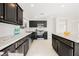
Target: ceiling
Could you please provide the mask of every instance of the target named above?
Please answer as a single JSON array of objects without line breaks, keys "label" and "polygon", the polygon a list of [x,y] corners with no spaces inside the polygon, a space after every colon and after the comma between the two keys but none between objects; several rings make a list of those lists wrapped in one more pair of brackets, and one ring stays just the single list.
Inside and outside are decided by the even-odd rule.
[{"label": "ceiling", "polygon": [[24,17],[33,18],[31,19],[36,18],[46,18],[51,16],[58,17],[62,16],[63,17],[71,17],[78,18],[79,16],[79,3],[19,3],[19,5],[23,8],[24,12]]}]

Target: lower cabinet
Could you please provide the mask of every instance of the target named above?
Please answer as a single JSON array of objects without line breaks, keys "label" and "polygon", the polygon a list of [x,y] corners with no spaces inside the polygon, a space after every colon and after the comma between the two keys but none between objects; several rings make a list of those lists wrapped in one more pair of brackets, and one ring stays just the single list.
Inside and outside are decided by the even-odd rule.
[{"label": "lower cabinet", "polygon": [[79,43],[74,43],[74,56],[79,56]]},{"label": "lower cabinet", "polygon": [[58,54],[61,56],[73,56],[73,48],[70,47],[63,43],[58,41]]},{"label": "lower cabinet", "polygon": [[[25,38],[27,39],[21,44],[17,46],[19,47],[16,48],[16,53],[18,53],[24,56],[27,54],[29,47],[29,39]],[[17,43],[19,43],[18,41]]]},{"label": "lower cabinet", "polygon": [[28,36],[27,36],[23,38],[9,46],[2,50],[0,52],[2,52],[4,53],[0,56],[26,56],[27,53],[29,48],[29,40]]},{"label": "lower cabinet", "polygon": [[55,50],[58,54],[60,56],[73,56],[74,55],[73,51],[74,53],[74,50],[71,44],[72,43],[71,40],[69,44],[68,45],[68,41],[64,41],[68,39],[66,39],[60,38],[54,35],[52,35],[52,45]]},{"label": "lower cabinet", "polygon": [[47,32],[45,32],[41,35],[37,35],[37,32],[32,32],[31,36],[32,40],[36,40],[38,38],[42,38],[47,39]]},{"label": "lower cabinet", "polygon": [[23,52],[24,54],[23,47],[22,45],[20,46],[16,49],[15,53],[17,53],[21,55],[24,55]]},{"label": "lower cabinet", "polygon": [[24,57],[27,53],[29,48],[29,40],[27,40],[27,42],[26,40],[23,46],[24,48]]},{"label": "lower cabinet", "polygon": [[8,51],[12,53],[14,53],[16,49],[16,44],[17,43],[13,44],[12,45],[8,47]]},{"label": "lower cabinet", "polygon": [[57,51],[57,47],[58,49],[57,45],[58,47],[57,40],[53,38],[52,39],[52,45],[56,52]]}]

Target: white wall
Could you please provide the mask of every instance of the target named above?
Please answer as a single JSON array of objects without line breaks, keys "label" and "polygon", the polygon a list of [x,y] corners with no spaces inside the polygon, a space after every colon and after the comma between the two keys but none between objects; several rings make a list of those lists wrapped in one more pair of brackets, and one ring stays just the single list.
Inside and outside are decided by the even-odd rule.
[{"label": "white wall", "polygon": [[56,26],[55,28],[56,24],[56,18],[54,17],[48,17],[47,22],[48,20],[47,25],[48,37],[49,41],[52,37],[52,33],[55,34],[56,30]]}]

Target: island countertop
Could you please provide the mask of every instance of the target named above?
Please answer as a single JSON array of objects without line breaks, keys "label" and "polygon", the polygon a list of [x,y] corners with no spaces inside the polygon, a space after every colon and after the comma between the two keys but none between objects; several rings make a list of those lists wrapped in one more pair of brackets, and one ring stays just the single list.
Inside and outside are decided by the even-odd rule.
[{"label": "island countertop", "polygon": [[20,34],[13,36],[0,37],[0,50],[1,50],[7,47],[21,39],[26,36],[32,33],[20,33]]},{"label": "island countertop", "polygon": [[65,34],[60,33],[56,33],[58,34],[54,34],[61,37],[67,39],[76,43],[79,43],[79,36],[74,34],[73,35],[65,36],[63,35]]}]

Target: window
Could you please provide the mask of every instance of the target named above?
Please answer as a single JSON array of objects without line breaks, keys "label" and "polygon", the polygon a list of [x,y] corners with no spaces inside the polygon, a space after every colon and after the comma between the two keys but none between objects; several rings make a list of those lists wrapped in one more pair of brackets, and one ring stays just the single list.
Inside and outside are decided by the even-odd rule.
[{"label": "window", "polygon": [[66,25],[67,21],[66,19],[56,19],[56,33],[64,33],[66,31],[67,23]]}]

